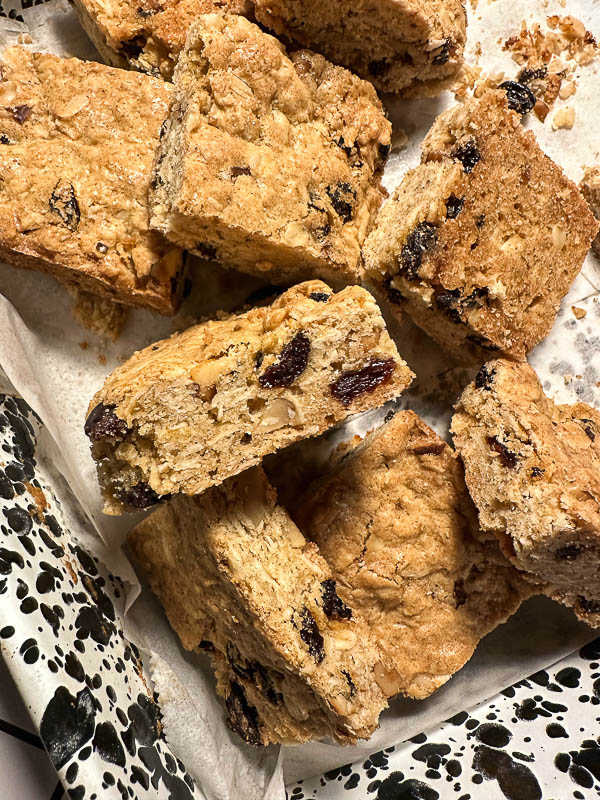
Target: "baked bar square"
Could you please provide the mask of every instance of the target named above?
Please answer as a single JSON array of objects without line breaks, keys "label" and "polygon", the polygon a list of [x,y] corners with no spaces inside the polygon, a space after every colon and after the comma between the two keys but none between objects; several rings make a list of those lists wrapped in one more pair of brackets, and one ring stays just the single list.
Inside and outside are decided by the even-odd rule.
[{"label": "baked bar square", "polygon": [[382,653],[383,672],[378,681],[388,696],[399,693],[422,700],[441,686],[469,660],[480,640],[517,610],[522,600],[531,594],[531,588],[503,556],[494,537],[479,534],[476,511],[466,488],[462,466],[451,448],[412,411],[398,412],[392,420],[344,457],[337,469],[317,483],[292,514],[304,534],[316,544],[337,578],[340,597],[363,616]]},{"label": "baked bar square", "polygon": [[170,87],[160,80],[94,63],[42,54],[15,47],[3,52],[0,88],[0,259],[16,266],[42,271],[73,287],[107,297],[124,304],[149,308],[164,313],[174,313],[179,299],[183,264],[182,252],[149,227],[147,196],[152,175],[152,165],[160,127],[167,113]]},{"label": "baked bar square", "polygon": [[188,28],[199,14],[222,10],[240,14],[250,14],[252,8],[250,0],[75,0],[75,6],[81,23],[101,55],[111,65],[123,68],[130,67],[166,80],[170,80],[179,54],[184,46]]},{"label": "baked bar square", "polygon": [[587,404],[557,405],[546,395],[531,365],[499,359],[485,364],[460,398],[452,423],[454,440],[465,466],[467,485],[478,509],[481,527],[497,536],[507,557],[520,569],[530,574],[550,596],[572,607],[580,618],[597,628],[600,623],[600,414]]},{"label": "baked bar square", "polygon": [[336,294],[322,281],[302,283],[279,296],[271,306],[258,307],[249,312],[203,323],[138,352],[112,373],[92,401],[85,429],[90,438],[108,513],[119,513],[124,509],[145,507],[172,493],[197,494],[260,462],[265,455],[301,439],[316,436],[353,414],[379,406],[402,393],[413,377],[388,334],[376,302],[365,289],[351,286]]},{"label": "baked bar square", "polygon": [[368,0],[358,3],[347,0],[317,4],[310,0],[253,0],[258,21],[282,35],[323,53],[326,57],[368,79],[381,91],[401,93],[405,95],[438,95],[455,80],[462,64],[466,33],[466,17],[464,4],[459,0]]},{"label": "baked bar square", "polygon": [[167,127],[159,150],[151,200],[151,225],[174,242],[197,254],[282,284],[310,278],[321,278],[336,286],[358,282],[362,244],[382,198],[380,174],[390,147],[391,126],[372,86],[315,54],[301,50],[288,55],[282,44],[243,17],[219,14],[201,15],[191,29],[174,76],[175,91]]},{"label": "baked bar square", "polygon": [[251,745],[329,738],[346,745],[370,736],[387,701],[375,678],[380,656],[365,624],[339,596],[333,575],[314,544],[308,543],[280,505],[259,466],[197,497],[176,497],[138,525],[129,535],[129,548],[163,606],[185,649],[208,652],[217,676],[217,690],[225,699],[229,726]]},{"label": "baked bar square", "polygon": [[489,90],[479,99],[474,98],[439,115],[422,144],[422,164],[406,176],[380,214],[365,247],[366,275],[397,311],[405,310],[414,321],[461,362],[483,362],[492,353],[502,353],[520,359],[549,332],[562,300],[581,267],[598,226],[579,191],[556,164],[541,151],[532,132],[524,130],[516,113],[509,109],[505,91]]}]

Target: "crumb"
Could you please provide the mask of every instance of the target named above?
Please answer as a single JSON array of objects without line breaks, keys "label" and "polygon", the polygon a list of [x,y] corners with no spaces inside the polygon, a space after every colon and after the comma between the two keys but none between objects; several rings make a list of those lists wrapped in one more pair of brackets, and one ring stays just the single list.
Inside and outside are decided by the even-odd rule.
[{"label": "crumb", "polygon": [[86,350],[89,346],[89,343],[86,341],[83,341],[79,342],[79,345],[82,350]]},{"label": "crumb", "polygon": [[574,377],[578,380],[582,380],[582,375],[579,374]]},{"label": "crumb", "polygon": [[505,77],[504,73],[498,73],[491,75],[486,75],[479,66],[468,65],[464,64],[457,81],[454,85],[453,90],[454,95],[457,100],[464,100],[471,95],[479,98],[487,88],[496,88],[499,84],[503,82]]},{"label": "crumb", "polygon": [[126,321],[129,311],[127,307],[106,298],[101,297],[73,288],[68,288],[69,292],[73,297],[75,301],[72,311],[74,317],[85,328],[113,341],[117,340]]},{"label": "crumb", "polygon": [[574,74],[577,67],[589,64],[596,58],[598,51],[596,40],[592,33],[586,29],[584,23],[571,15],[562,16],[553,15],[546,18],[548,30],[544,31],[539,23],[534,23],[529,29],[523,20],[518,35],[511,36],[504,42],[503,49],[511,51],[513,60],[522,67],[515,80],[528,86],[536,97],[538,101],[533,111],[543,123],[550,109],[557,98],[566,99],[576,93],[576,84]]},{"label": "crumb", "polygon": [[107,361],[107,359],[105,355],[103,354],[99,354],[98,357],[98,361],[102,366],[106,365]]},{"label": "crumb", "polygon": [[570,384],[572,380],[572,376],[570,375],[564,375],[564,381],[565,385],[569,385]]},{"label": "crumb", "polygon": [[25,487],[32,497],[33,497],[36,509],[34,513],[39,522],[43,522],[43,515],[45,511],[49,506],[49,504],[42,489],[33,485],[28,482],[24,482]]},{"label": "crumb", "polygon": [[586,316],[587,312],[585,309],[579,308],[575,306],[572,306],[571,309],[574,315],[578,320],[582,319]]},{"label": "crumb", "polygon": [[33,40],[30,34],[28,33],[22,33],[18,36],[17,40],[19,44],[32,44]]},{"label": "crumb", "polygon": [[575,112],[573,108],[569,106],[564,106],[557,111],[552,121],[552,130],[565,129],[569,130],[573,128],[575,117]]}]

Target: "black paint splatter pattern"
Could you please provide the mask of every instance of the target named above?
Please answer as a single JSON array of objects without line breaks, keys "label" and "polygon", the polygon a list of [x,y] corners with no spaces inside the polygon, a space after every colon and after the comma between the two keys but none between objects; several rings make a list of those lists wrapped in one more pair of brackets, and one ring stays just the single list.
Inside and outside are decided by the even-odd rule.
[{"label": "black paint splatter pattern", "polygon": [[551,798],[582,800],[600,797],[600,639],[596,639],[549,670],[543,670],[505,690],[490,701],[455,715],[430,735],[420,734],[405,743],[374,754],[362,763],[350,764],[317,777],[290,785],[287,790],[288,800],[483,800],[547,800]]},{"label": "black paint splatter pattern", "polygon": [[[123,584],[76,542],[63,513],[58,483],[45,478],[42,466],[36,463],[36,444],[41,422],[20,398],[0,396],[0,592],[4,609],[12,609],[12,618],[3,617],[0,622],[3,656],[32,712],[43,743],[71,798],[82,800],[133,800],[145,798],[188,800],[201,796],[182,762],[171,754],[162,733],[160,707],[144,682],[139,651],[123,634],[120,615],[123,603]],[[49,694],[40,702],[40,691]]]}]

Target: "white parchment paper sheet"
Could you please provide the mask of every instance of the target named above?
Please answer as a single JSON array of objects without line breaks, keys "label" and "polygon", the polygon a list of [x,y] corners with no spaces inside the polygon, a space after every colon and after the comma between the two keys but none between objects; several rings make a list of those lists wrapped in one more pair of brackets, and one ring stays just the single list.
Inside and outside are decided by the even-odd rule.
[{"label": "white parchment paper sheet", "polygon": [[[212,674],[203,658],[182,651],[157,602],[144,591],[127,615],[129,634],[147,651],[150,674],[160,695],[167,738],[210,799],[283,800],[283,774],[288,782],[348,763],[427,728],[562,657],[592,635],[570,612],[542,598],[531,601],[507,624],[485,639],[470,663],[427,702],[395,700],[383,716],[380,730],[361,747],[343,748],[323,743],[258,751],[243,745],[225,729],[223,707],[214,695]],[[0,364],[14,387],[41,416],[49,433],[47,445],[51,458],[64,475],[108,550],[97,545],[112,570],[131,582],[130,604],[140,592],[135,574],[119,547],[135,516],[116,519],[103,516],[95,473],[83,427],[88,402],[110,370],[138,349],[217,308],[236,308],[258,284],[253,279],[198,262],[192,265],[193,291],[176,320],[164,320],[146,312],[132,312],[122,337],[111,344],[80,328],[71,316],[72,299],[50,278],[0,265]],[[548,392],[562,403],[582,399],[600,408],[600,302],[596,302],[600,278],[599,265],[589,256],[564,305],[550,336],[530,356]],[[519,69],[500,43],[518,31],[520,19],[543,21],[550,13],[569,13],[583,20],[588,28],[600,33],[600,9],[596,1],[572,0],[566,10],[557,2],[529,1],[526,12],[516,0],[480,0],[477,9],[470,9],[468,61],[512,79]],[[417,374],[415,385],[400,400],[399,406],[413,408],[446,437],[451,407],[469,374],[454,367],[428,338],[408,322],[393,330],[400,351]],[[597,160],[600,149],[600,128],[597,124],[599,79],[597,64],[578,69],[578,93],[568,101],[577,111],[573,130],[551,131],[552,111],[544,126],[535,119],[525,122],[535,130],[542,147],[578,182],[584,166]],[[23,12],[24,23],[0,19],[0,46],[15,42],[20,33],[30,32],[36,49],[88,58],[97,57],[66,1],[58,0]],[[394,187],[407,169],[418,162],[420,141],[437,114],[455,100],[448,94],[438,99],[406,102],[385,98],[392,122],[409,133],[409,147],[392,155],[384,178],[388,190]],[[354,421],[345,431],[326,438],[330,445],[351,432],[363,433],[383,420],[382,411]],[[585,308],[588,315],[578,322],[570,306]],[[94,549],[92,536],[85,545]]]}]

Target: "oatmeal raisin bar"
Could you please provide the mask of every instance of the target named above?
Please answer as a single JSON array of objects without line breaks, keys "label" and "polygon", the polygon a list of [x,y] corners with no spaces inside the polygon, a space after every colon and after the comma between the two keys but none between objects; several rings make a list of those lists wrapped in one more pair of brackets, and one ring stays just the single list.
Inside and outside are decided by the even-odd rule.
[{"label": "oatmeal raisin bar", "polygon": [[530,587],[502,555],[495,538],[479,534],[475,509],[466,489],[462,466],[453,452],[415,413],[405,410],[362,443],[299,504],[293,515],[303,533],[316,543],[337,579],[340,598],[362,615],[382,652],[383,672],[378,674],[379,682],[389,697],[399,692],[413,698],[424,699],[441,686],[470,659],[479,641],[517,610],[522,600],[531,594]]},{"label": "oatmeal raisin bar", "polygon": [[75,6],[81,23],[101,55],[108,63],[121,68],[130,67],[170,81],[179,54],[184,46],[188,28],[199,14],[208,13],[222,9],[234,13],[247,15],[251,13],[251,0],[75,0]]},{"label": "oatmeal raisin bar", "polygon": [[436,95],[453,83],[462,64],[466,33],[466,17],[464,3],[458,0],[363,0],[359,3],[346,0],[316,4],[311,0],[253,0],[257,20],[276,32],[320,52],[333,61],[372,81],[378,89],[388,92],[401,92],[405,95]]},{"label": "oatmeal raisin bar", "polygon": [[199,255],[279,283],[289,283],[309,278],[321,278],[337,286],[358,282],[361,246],[382,198],[380,175],[390,147],[391,126],[372,86],[313,52],[297,51],[288,56],[282,44],[242,16],[210,14],[200,16],[192,27],[174,76],[175,91],[169,120],[158,154],[151,201],[151,224],[172,241]]},{"label": "oatmeal raisin bar", "polygon": [[322,281],[302,283],[281,295],[274,303],[239,315],[199,324],[137,353],[109,376],[92,401],[85,429],[91,440],[108,513],[118,513],[127,508],[143,508],[172,493],[197,494],[260,462],[263,456],[299,439],[313,437],[355,413],[379,406],[408,387],[413,375],[396,351],[373,297],[361,287],[349,287],[336,294]]},{"label": "oatmeal raisin bar", "polygon": [[[594,165],[586,169],[582,180],[580,184],[580,189],[596,219],[600,219],[600,166]],[[592,244],[592,249],[595,255],[600,259],[600,234],[597,234]]]},{"label": "oatmeal raisin bar", "polygon": [[545,593],[572,607],[580,618],[597,627],[600,620],[600,413],[586,404],[556,405],[546,396],[532,366],[499,359],[485,364],[460,398],[452,424],[455,443],[465,465],[467,485],[477,507],[482,528],[495,534],[508,558],[544,586]]},{"label": "oatmeal raisin bar", "polygon": [[314,544],[308,543],[280,505],[259,466],[195,497],[176,496],[137,526],[129,535],[129,548],[164,608],[185,649],[208,652],[217,676],[217,691],[225,698],[229,726],[251,745],[330,738],[344,745],[369,736],[377,725],[379,715],[387,701],[376,679],[380,655],[360,617],[339,597],[333,575]]},{"label": "oatmeal raisin bar", "polygon": [[408,173],[380,214],[364,249],[367,280],[389,299],[392,309],[405,310],[419,326],[462,362],[482,361],[495,351],[520,359],[550,331],[561,301],[579,271],[598,226],[578,189],[540,149],[532,133],[523,129],[515,112],[509,109],[504,91],[490,89],[479,99],[474,98],[441,114],[423,141],[421,166]]},{"label": "oatmeal raisin bar", "polygon": [[151,169],[161,123],[167,114],[170,86],[150,77],[77,60],[36,53],[17,47],[3,51],[0,87],[0,261],[50,274],[69,286],[131,305],[171,314],[178,304],[183,258],[180,250],[149,229],[147,195],[152,175]]}]

